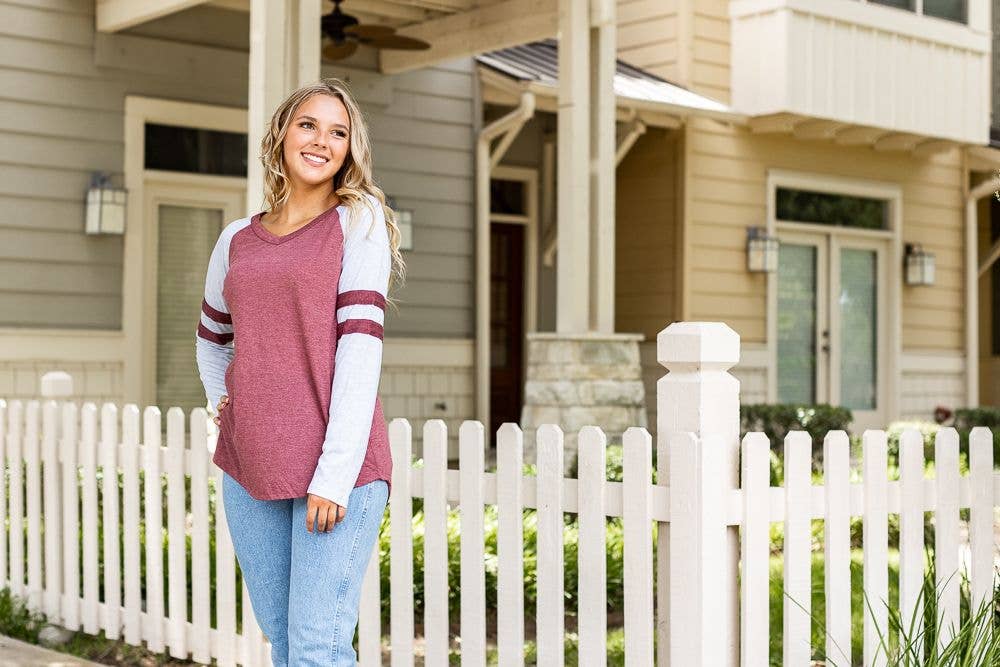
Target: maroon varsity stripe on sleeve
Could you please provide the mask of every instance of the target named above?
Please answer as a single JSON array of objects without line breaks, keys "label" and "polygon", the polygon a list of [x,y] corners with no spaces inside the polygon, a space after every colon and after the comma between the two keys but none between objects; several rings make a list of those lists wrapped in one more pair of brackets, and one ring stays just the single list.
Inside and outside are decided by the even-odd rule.
[{"label": "maroon varsity stripe on sleeve", "polygon": [[378,307],[384,310],[386,302],[385,297],[377,291],[371,290],[351,290],[338,294],[337,299],[337,306],[338,310],[343,307],[358,305],[370,305]]},{"label": "maroon varsity stripe on sleeve", "polygon": [[361,333],[368,334],[380,340],[383,340],[383,326],[371,320],[363,319],[349,319],[339,324],[337,335],[338,339],[347,334],[354,333]]},{"label": "maroon varsity stripe on sleeve", "polygon": [[207,328],[201,323],[198,324],[198,334],[201,338],[220,345],[225,345],[234,339],[234,333],[217,333]]},{"label": "maroon varsity stripe on sleeve", "polygon": [[202,311],[212,320],[220,324],[232,324],[232,319],[230,314],[217,310],[212,307],[203,298],[202,307]]}]

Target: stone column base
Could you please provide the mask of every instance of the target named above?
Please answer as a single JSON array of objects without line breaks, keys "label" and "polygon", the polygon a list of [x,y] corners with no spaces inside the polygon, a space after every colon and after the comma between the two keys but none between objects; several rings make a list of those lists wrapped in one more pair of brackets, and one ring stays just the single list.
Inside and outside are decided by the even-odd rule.
[{"label": "stone column base", "polygon": [[565,465],[568,471],[576,459],[578,431],[585,425],[599,426],[608,437],[608,444],[620,444],[622,435],[629,428],[634,426],[647,427],[645,397],[640,364],[639,343],[645,338],[640,334],[581,334],[535,333],[527,335],[527,364],[524,400],[520,423],[524,432],[525,462],[535,462],[535,431],[541,424],[556,424],[563,430],[565,438]]}]

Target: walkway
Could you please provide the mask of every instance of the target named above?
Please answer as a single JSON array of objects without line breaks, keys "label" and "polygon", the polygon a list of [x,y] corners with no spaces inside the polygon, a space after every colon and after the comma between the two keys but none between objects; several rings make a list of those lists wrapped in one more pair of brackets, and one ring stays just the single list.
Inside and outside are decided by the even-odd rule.
[{"label": "walkway", "polygon": [[99,667],[98,663],[91,662],[69,655],[50,650],[45,648],[6,636],[0,635],[0,667],[85,667],[90,666]]}]

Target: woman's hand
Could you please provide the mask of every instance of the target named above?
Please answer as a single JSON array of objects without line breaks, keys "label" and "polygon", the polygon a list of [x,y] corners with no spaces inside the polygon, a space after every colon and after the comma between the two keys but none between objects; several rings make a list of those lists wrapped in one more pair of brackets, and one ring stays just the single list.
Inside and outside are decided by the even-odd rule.
[{"label": "woman's hand", "polygon": [[220,425],[220,417],[222,409],[225,407],[229,400],[227,395],[222,395],[219,403],[216,409],[217,415],[213,417],[213,420],[216,425]]},{"label": "woman's hand", "polygon": [[314,527],[319,531],[330,532],[337,523],[343,520],[346,513],[346,508],[315,494],[308,494],[307,500],[306,521],[307,531],[312,532]]}]

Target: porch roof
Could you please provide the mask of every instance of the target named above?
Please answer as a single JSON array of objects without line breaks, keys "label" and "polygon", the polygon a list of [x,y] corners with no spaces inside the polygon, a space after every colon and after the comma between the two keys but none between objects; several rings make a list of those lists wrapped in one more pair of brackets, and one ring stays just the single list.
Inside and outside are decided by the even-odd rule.
[{"label": "porch roof", "polygon": [[[613,83],[619,106],[683,117],[691,115],[709,117],[728,122],[746,123],[746,117],[720,102],[693,92],[618,59]],[[558,93],[558,40],[545,39],[496,50],[475,56],[478,63],[529,89],[537,95],[555,98]]]}]

